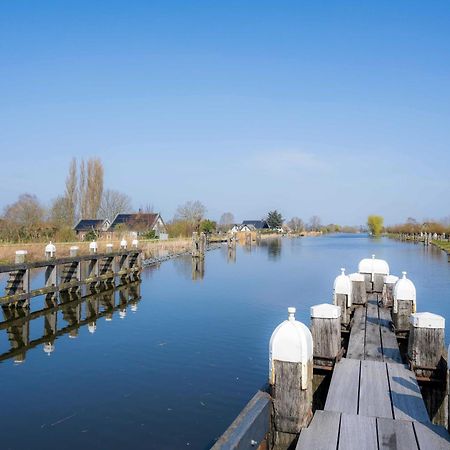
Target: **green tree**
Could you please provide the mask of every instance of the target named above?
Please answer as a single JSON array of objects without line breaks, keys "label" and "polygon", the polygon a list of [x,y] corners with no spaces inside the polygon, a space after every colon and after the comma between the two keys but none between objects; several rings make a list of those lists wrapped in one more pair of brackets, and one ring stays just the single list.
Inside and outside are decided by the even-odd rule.
[{"label": "green tree", "polygon": [[200,225],[200,231],[203,232],[210,234],[211,233],[216,230],[216,222],[208,219],[206,219],[202,221]]},{"label": "green tree", "polygon": [[281,227],[283,223],[283,218],[281,214],[276,210],[269,212],[266,220],[269,227],[273,229]]},{"label": "green tree", "polygon": [[382,216],[374,215],[370,215],[367,221],[367,225],[371,234],[375,235],[379,235],[382,233],[383,229],[384,220]]}]

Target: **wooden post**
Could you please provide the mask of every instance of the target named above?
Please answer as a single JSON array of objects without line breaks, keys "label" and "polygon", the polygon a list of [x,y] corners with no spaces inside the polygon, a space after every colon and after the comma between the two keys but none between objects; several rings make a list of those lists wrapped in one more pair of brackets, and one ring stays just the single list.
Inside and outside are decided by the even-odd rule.
[{"label": "wooden post", "polygon": [[415,313],[410,316],[410,332],[408,342],[408,357],[417,376],[422,377],[431,377],[436,378],[436,372],[442,371],[443,357],[445,353],[445,321],[444,317],[428,312]]},{"label": "wooden post", "polygon": [[120,243],[120,249],[122,250],[126,250],[127,248],[127,241],[124,239],[122,239]]},{"label": "wooden post", "polygon": [[394,287],[393,300],[393,306],[392,315],[394,327],[396,332],[405,333],[409,332],[410,327],[409,324],[410,315],[416,312],[416,290],[412,281],[406,278],[407,273],[402,271],[403,277],[398,280]]},{"label": "wooden post", "polygon": [[301,429],[307,427],[312,416],[312,389],[313,367],[313,344],[311,332],[304,324],[295,320],[295,308],[288,308],[289,318],[276,328],[271,337],[269,347],[269,380],[273,402],[272,414],[273,440],[273,449],[287,449],[297,437]]},{"label": "wooden post", "polygon": [[334,282],[333,297],[333,304],[341,308],[341,323],[344,327],[348,326],[350,319],[350,315],[352,303],[352,283],[349,277],[345,273],[345,269],[341,267],[341,274],[336,278]]},{"label": "wooden post", "polygon": [[199,257],[200,253],[200,246],[199,237],[197,232],[193,232],[192,235],[192,240],[191,253],[192,257]]},{"label": "wooden post", "polygon": [[393,297],[394,289],[395,285],[399,279],[397,276],[391,275],[386,275],[384,281],[384,285],[382,295],[382,303],[383,307],[392,307],[393,305]]},{"label": "wooden post", "polygon": [[206,233],[202,232],[200,233],[199,246],[199,256],[203,258],[204,258],[207,247],[207,238]]},{"label": "wooden post", "polygon": [[365,277],[363,274],[357,273],[353,273],[349,275],[352,285],[352,295],[351,297],[352,301],[352,305],[365,305],[367,302],[367,297]]},{"label": "wooden post", "polygon": [[106,243],[106,253],[108,254],[113,252],[113,245],[112,243],[108,243],[107,245]]},{"label": "wooden post", "polygon": [[320,304],[311,307],[310,311],[311,315],[311,329],[313,344],[313,350],[314,366],[333,366],[336,360],[340,356],[341,348],[341,310],[340,306],[328,304]]},{"label": "wooden post", "polygon": [[98,251],[98,247],[97,242],[93,241],[89,244],[89,252],[92,254],[96,254]]}]

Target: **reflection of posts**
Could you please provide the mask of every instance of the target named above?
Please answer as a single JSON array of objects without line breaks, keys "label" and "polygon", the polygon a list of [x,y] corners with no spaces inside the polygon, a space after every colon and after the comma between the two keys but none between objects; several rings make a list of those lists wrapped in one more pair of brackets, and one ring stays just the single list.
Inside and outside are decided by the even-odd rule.
[{"label": "reflection of posts", "polygon": [[313,345],[311,332],[306,325],[295,320],[295,308],[288,308],[289,314],[288,320],[285,321],[276,328],[271,337],[269,347],[269,382],[271,387],[273,402],[273,436],[275,448],[288,448],[296,438],[301,429],[307,427],[312,415],[312,400],[313,394],[312,390],[313,370]]},{"label": "reflection of posts", "polygon": [[205,268],[205,262],[204,258],[192,258],[192,279],[195,280],[200,280],[204,278]]},{"label": "reflection of posts", "polygon": [[236,261],[236,247],[229,247],[228,250],[228,256],[227,261],[230,263],[235,263]]},{"label": "reflection of posts", "polygon": [[26,350],[25,347],[29,344],[30,328],[30,324],[27,316],[29,316],[29,308],[19,308],[17,309],[4,309],[3,312],[5,320],[20,319],[25,319],[22,321],[18,321],[18,324],[7,328],[7,334],[13,350],[24,348],[23,352],[16,353],[14,361],[18,363],[25,361]]},{"label": "reflection of posts", "polygon": [[251,232],[246,232],[245,237],[245,245],[247,246],[251,246],[252,242],[252,239]]},{"label": "reflection of posts", "polygon": [[115,292],[117,291],[112,291],[114,292],[103,293],[100,298],[101,299],[100,304],[104,307],[105,313],[106,321],[110,321],[112,320],[115,304]]},{"label": "reflection of posts", "polygon": [[61,307],[63,319],[68,323],[69,327],[75,327],[69,333],[69,337],[74,338],[78,337],[78,331],[79,325],[81,318],[81,303],[76,303],[75,305],[69,304],[63,304],[68,303],[78,299],[78,297],[70,294],[64,295],[61,299],[62,302],[64,296],[67,301],[61,303],[62,309]]}]

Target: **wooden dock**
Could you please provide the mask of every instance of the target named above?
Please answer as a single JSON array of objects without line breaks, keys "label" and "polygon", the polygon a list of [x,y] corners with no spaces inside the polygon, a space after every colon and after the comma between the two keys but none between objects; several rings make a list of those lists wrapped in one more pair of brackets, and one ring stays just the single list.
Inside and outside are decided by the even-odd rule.
[{"label": "wooden dock", "polygon": [[392,330],[390,310],[378,306],[378,294],[371,294],[366,308],[362,306],[355,309],[346,356],[335,365],[324,409],[315,411],[313,419],[307,428],[301,431],[296,449],[301,450],[341,449],[347,450],[374,449],[423,450],[450,449],[450,439],[447,430],[441,427],[432,425],[414,373],[403,363],[395,334]]}]

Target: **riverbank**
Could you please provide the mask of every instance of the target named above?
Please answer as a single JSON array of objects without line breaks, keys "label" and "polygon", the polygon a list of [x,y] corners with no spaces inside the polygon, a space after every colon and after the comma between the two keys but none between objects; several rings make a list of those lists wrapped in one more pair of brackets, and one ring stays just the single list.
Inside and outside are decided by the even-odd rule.
[{"label": "riverbank", "polygon": [[[166,240],[139,240],[139,248],[142,250],[144,259],[163,258],[189,252],[191,247],[191,238],[175,238]],[[21,243],[19,244],[6,244],[0,245],[0,264],[7,264],[14,263],[15,257],[16,250],[27,250],[27,260],[30,261],[42,260],[45,256],[45,243]],[[89,254],[89,242],[83,241],[76,241],[74,242],[66,242],[54,243],[57,257],[68,257],[69,253],[70,247],[75,246],[79,247],[79,255]],[[106,244],[113,243],[113,249],[118,250],[120,246],[120,241],[97,240],[99,254],[106,252]],[[128,241],[128,246],[132,243]]]}]

